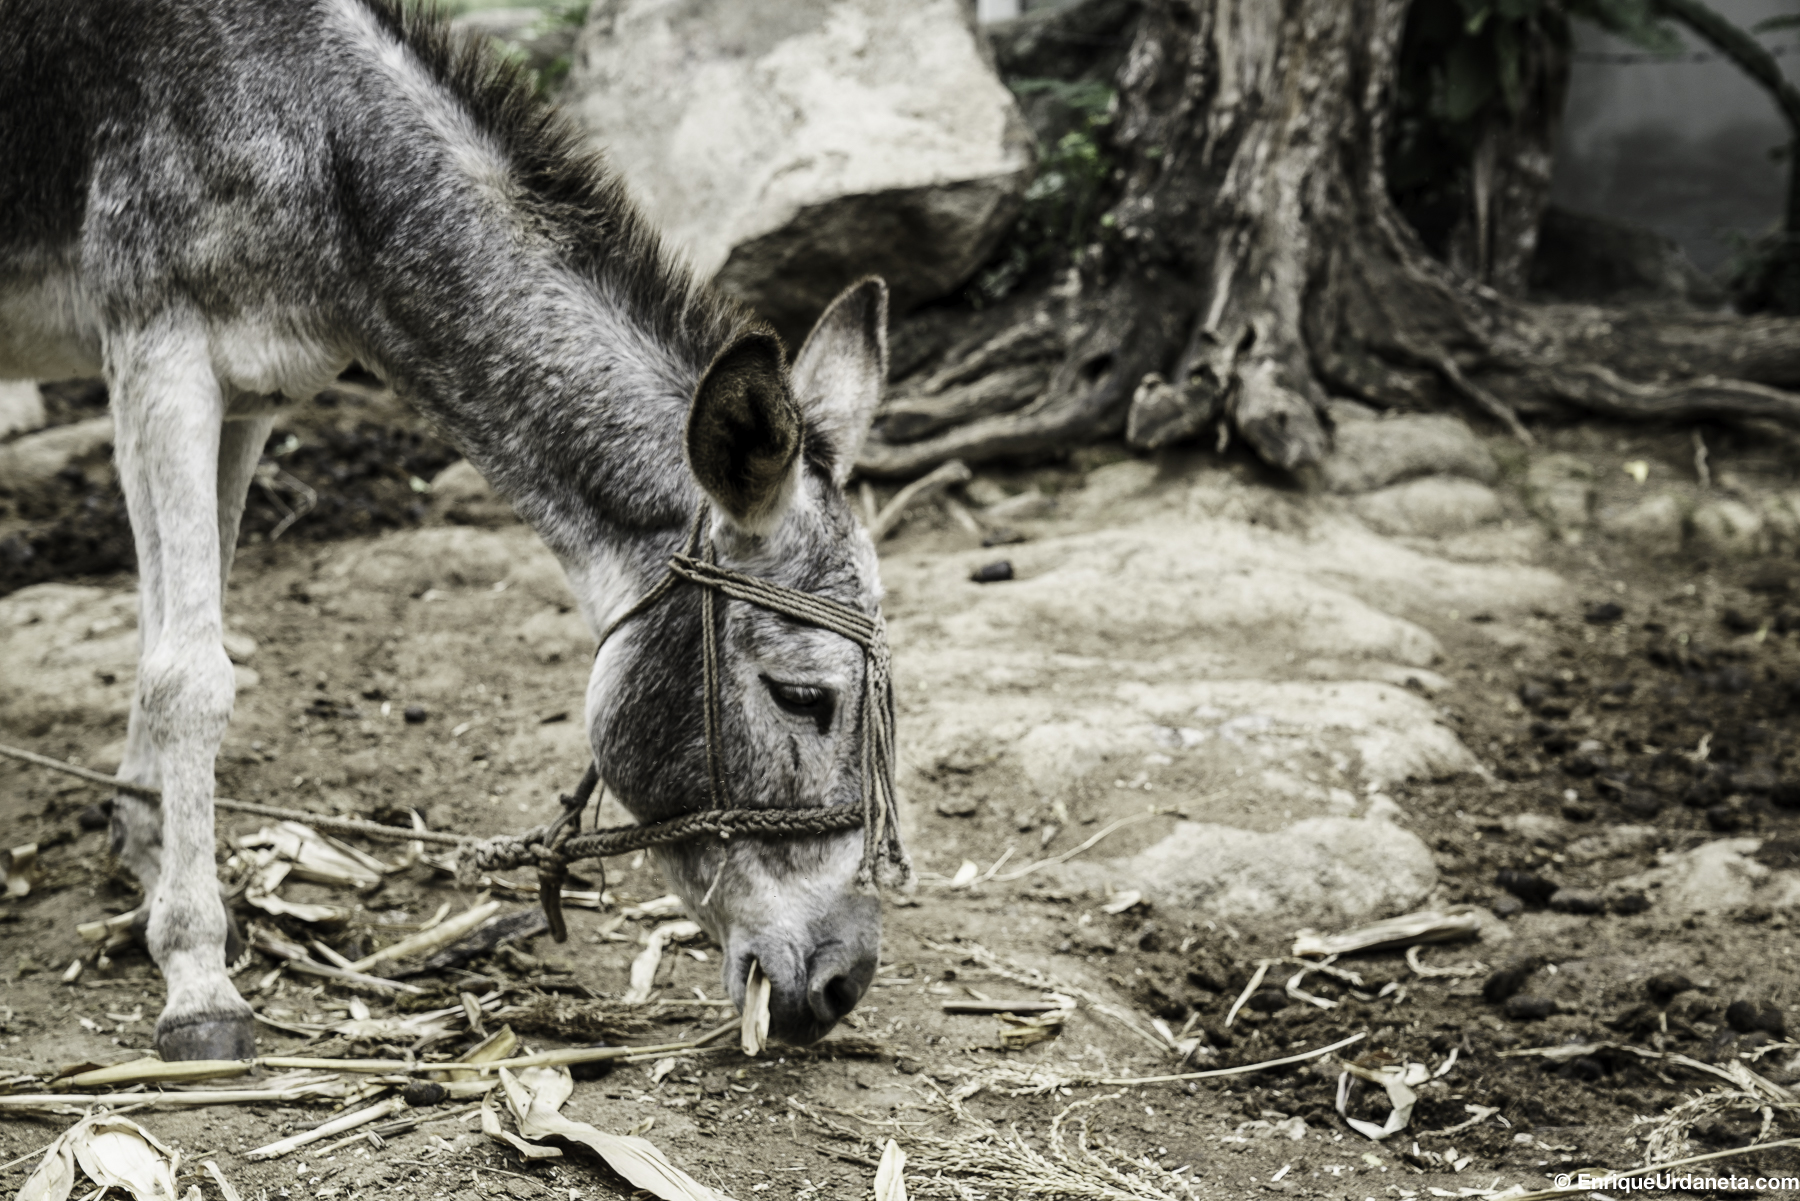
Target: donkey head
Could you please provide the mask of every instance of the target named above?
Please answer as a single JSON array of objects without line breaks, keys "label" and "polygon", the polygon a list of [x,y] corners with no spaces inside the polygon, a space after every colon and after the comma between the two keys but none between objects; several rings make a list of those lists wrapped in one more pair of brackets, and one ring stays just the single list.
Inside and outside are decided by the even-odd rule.
[{"label": "donkey head", "polygon": [[[740,337],[717,356],[697,389],[685,432],[689,468],[710,503],[710,536],[721,566],[874,613],[881,595],[874,547],[848,505],[844,486],[874,413],[886,367],[886,289],[879,280],[867,280],[841,295],[821,318],[789,370],[775,337],[757,332]],[[815,1042],[858,1002],[876,969],[880,937],[880,902],[855,885],[865,830],[783,839],[695,840],[658,851],[666,878],[725,950],[724,983],[740,1006],[751,961],[758,961],[772,984],[771,1033],[792,1044]],[[846,638],[750,605],[719,600],[718,747],[728,805],[791,808],[861,803],[864,651]],[[603,776],[640,821],[659,821],[708,806],[700,590],[682,586],[620,631],[597,657],[589,692],[590,733]]]}]

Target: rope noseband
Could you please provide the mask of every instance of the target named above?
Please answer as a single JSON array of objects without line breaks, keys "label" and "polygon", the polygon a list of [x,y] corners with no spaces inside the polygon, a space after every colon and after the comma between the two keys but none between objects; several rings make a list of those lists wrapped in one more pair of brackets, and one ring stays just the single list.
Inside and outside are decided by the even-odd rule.
[{"label": "rope noseband", "polygon": [[[466,848],[458,860],[458,875],[469,881],[483,872],[534,862],[538,866],[540,899],[557,942],[567,938],[559,900],[568,862],[617,855],[709,837],[725,841],[735,836],[796,837],[864,829],[864,844],[855,882],[863,889],[909,881],[912,869],[900,839],[893,781],[893,700],[889,653],[881,618],[831,599],[719,567],[711,540],[703,535],[707,508],[702,504],[683,549],[671,556],[663,578],[601,633],[601,648],[620,627],[649,610],[683,582],[700,588],[703,689],[709,808],[662,821],[579,833],[580,817],[599,780],[598,765],[591,762],[575,793],[561,797],[564,811],[554,822],[521,835],[492,838]],[[732,804],[723,766],[720,703],[722,673],[719,640],[720,598],[747,603],[846,638],[862,648],[866,664],[860,717],[861,804],[781,808],[742,807]]]}]

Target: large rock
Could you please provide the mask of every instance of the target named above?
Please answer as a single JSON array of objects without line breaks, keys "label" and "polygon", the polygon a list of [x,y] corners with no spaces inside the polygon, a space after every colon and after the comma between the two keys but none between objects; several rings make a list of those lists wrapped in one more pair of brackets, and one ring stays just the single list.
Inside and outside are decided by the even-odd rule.
[{"label": "large rock", "polygon": [[596,0],[577,46],[564,106],[592,133],[666,239],[686,253],[698,270],[755,307],[790,336],[801,332],[838,291],[866,273],[885,276],[900,310],[951,291],[980,264],[1014,216],[1035,164],[1032,140],[1011,96],[984,58],[968,15],[956,0]]},{"label": "large rock", "polygon": [[46,423],[46,411],[43,398],[36,384],[31,381],[0,381],[0,436],[35,431]]}]

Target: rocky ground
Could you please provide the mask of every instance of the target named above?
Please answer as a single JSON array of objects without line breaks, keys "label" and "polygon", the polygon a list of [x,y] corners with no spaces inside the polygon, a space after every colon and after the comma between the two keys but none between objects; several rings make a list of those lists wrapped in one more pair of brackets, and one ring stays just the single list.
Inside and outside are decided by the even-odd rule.
[{"label": "rocky ground", "polygon": [[[697,1178],[738,1197],[866,1196],[881,1143],[893,1136],[914,1157],[908,1186],[919,1196],[1417,1196],[1546,1184],[1559,1172],[1738,1147],[1791,1131],[1793,962],[1787,928],[1800,894],[1795,708],[1800,702],[1800,487],[1792,444],[1766,432],[1655,433],[1598,426],[1547,432],[1537,448],[1477,438],[1452,417],[1386,419],[1339,408],[1339,457],[1304,490],[1271,479],[1231,451],[1137,459],[1104,447],[1048,467],[983,472],[947,503],[920,507],[884,546],[909,838],[923,881],[890,909],[882,971],[848,1027],[809,1052],[704,1052],[656,1081],[642,1064],[578,1085],[567,1112],[610,1131],[639,1130]],[[273,541],[277,509],[253,520],[227,602],[241,698],[219,765],[221,793],[335,814],[422,810],[434,829],[485,835],[537,823],[583,763],[580,699],[591,642],[546,551],[403,418],[344,403],[273,462],[332,499]],[[81,812],[97,798],[83,784],[0,765],[0,843],[38,843],[40,871],[28,895],[0,902],[0,1081],[129,1057],[148,1044],[162,983],[136,951],[64,985],[58,975],[84,949],[74,925],[136,904]],[[582,1158],[526,1162],[455,1117],[330,1154],[250,1163],[242,1153],[328,1114],[293,1105],[140,1113],[144,1126],[196,1159],[208,1151],[246,1197],[623,1196],[618,1180]],[[0,599],[0,739],[104,767],[117,755],[134,665],[132,578],[62,572]],[[525,1006],[540,996],[617,998],[649,925],[619,911],[665,892],[651,864],[610,864],[611,909],[571,911],[569,945],[541,938],[468,965]],[[1405,1131],[1373,1142],[1337,1115],[1340,1057],[1244,1076],[1124,1086],[1093,1081],[1208,1070],[1299,1053],[1361,1032],[1341,1055],[1365,1067],[1419,1062],[1432,1071]],[[1344,958],[1359,983],[1286,964],[1295,932],[1457,904],[1476,908],[1478,941]],[[465,894],[421,865],[359,898],[303,884],[285,895],[360,907],[323,939],[350,958]],[[995,1018],[944,1014],[947,1000],[1038,997],[1045,983],[1079,1000],[1057,1036],[1011,1051]],[[696,1001],[625,1041],[662,1041],[716,1021],[717,955],[665,957],[658,998]],[[353,994],[287,975],[253,996],[263,1017],[291,1028],[342,1019]],[[76,499],[41,513],[13,499],[15,540],[106,503],[101,459],[75,457],[49,473]],[[0,1121],[0,1163],[32,1154],[72,1120],[52,1115]],[[263,1026],[264,1053],[387,1054],[391,1050]],[[1754,1104],[1731,1084],[1653,1053],[1757,1073],[1778,1087]],[[1790,1148],[1731,1157],[1744,1176],[1800,1174]],[[40,460],[39,433],[0,446],[0,469]],[[1349,1116],[1384,1121],[1381,1091],[1358,1086]],[[1039,1069],[1038,1087],[1014,1097],[1022,1078],[982,1076],[998,1068]],[[271,972],[259,956],[236,979],[249,992]],[[1264,959],[1266,984],[1225,1020]],[[521,1033],[534,1048],[569,1042],[540,1027]],[[0,1171],[0,1187],[22,1183],[28,1159]],[[1050,863],[1127,817],[1087,852]],[[1505,1052],[1569,1047],[1553,1060]]]}]

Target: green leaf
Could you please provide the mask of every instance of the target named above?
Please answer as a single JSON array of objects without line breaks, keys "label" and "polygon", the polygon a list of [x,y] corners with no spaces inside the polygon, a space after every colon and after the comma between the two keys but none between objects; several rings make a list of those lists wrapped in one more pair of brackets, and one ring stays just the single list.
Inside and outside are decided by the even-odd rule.
[{"label": "green leaf", "polygon": [[1480,41],[1466,40],[1453,47],[1444,65],[1444,86],[1441,105],[1443,119],[1454,125],[1469,121],[1493,95],[1496,85],[1492,54]]}]

